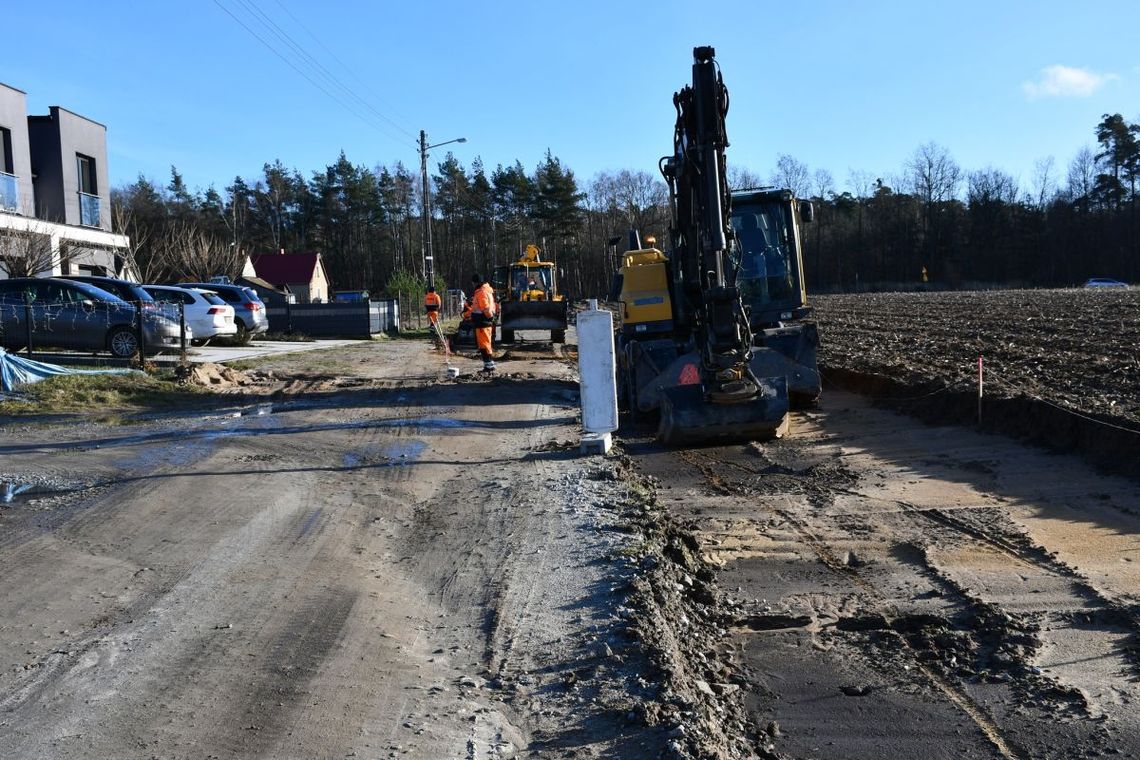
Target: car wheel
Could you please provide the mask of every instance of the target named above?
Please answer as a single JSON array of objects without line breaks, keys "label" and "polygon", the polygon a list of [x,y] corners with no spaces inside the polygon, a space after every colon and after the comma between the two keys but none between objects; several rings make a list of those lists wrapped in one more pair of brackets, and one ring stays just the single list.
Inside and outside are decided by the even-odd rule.
[{"label": "car wheel", "polygon": [[236,320],[237,328],[237,332],[233,337],[235,344],[243,346],[248,345],[252,337],[252,335],[241,320]]},{"label": "car wheel", "polygon": [[108,347],[112,355],[117,358],[126,359],[130,358],[136,355],[138,351],[138,341],[136,333],[131,327],[121,326],[114,329],[110,334],[108,338]]}]

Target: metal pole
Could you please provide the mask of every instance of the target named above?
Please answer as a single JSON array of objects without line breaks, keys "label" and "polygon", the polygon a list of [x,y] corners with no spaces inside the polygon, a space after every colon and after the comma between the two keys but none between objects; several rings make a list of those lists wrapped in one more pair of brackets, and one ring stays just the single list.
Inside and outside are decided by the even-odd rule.
[{"label": "metal pole", "polygon": [[145,354],[144,335],[143,312],[143,301],[136,301],[136,322],[137,344],[139,367],[145,370]]},{"label": "metal pole", "polygon": [[29,293],[25,293],[25,302],[24,306],[25,318],[26,346],[26,351],[29,358],[31,358],[33,353],[32,331],[31,312],[31,299]]},{"label": "metal pole", "polygon": [[187,360],[186,321],[185,323],[185,303],[181,299],[178,303],[179,309],[180,337],[180,360],[181,364],[185,365]]},{"label": "metal pole", "polygon": [[421,178],[423,203],[424,245],[426,246],[424,256],[424,270],[426,283],[430,287],[434,287],[434,266],[431,221],[431,212],[430,187],[427,169],[427,143],[425,130],[420,130]]}]

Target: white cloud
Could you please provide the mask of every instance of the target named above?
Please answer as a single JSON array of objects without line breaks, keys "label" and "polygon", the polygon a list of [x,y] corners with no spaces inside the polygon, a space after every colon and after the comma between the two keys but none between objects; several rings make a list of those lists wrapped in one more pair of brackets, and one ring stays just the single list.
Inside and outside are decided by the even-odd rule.
[{"label": "white cloud", "polygon": [[1060,65],[1052,65],[1042,69],[1037,80],[1023,83],[1023,90],[1030,99],[1049,97],[1088,97],[1104,86],[1107,82],[1120,78],[1114,74],[1101,74],[1088,69],[1076,68]]}]

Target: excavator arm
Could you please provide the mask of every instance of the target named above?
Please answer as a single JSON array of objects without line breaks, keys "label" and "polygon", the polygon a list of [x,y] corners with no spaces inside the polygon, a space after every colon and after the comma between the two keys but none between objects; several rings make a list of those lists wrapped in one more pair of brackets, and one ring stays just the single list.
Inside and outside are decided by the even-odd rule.
[{"label": "excavator arm", "polygon": [[725,123],[728,107],[728,93],[714,58],[713,47],[695,47],[691,84],[673,95],[677,115],[673,155],[661,159],[661,171],[669,187],[672,210],[671,255],[676,323],[681,330],[688,330],[701,357],[701,385],[713,399],[736,403],[755,395],[760,389],[749,368],[753,340],[749,322],[736,287],[736,269],[731,257],[730,196],[727,183],[725,150],[728,145]]},{"label": "excavator arm", "polygon": [[757,378],[752,369],[753,335],[736,283],[737,267],[731,254],[734,237],[730,221],[731,197],[727,186],[725,150],[728,146],[725,121],[730,100],[711,47],[696,47],[692,69],[692,82],[673,96],[677,113],[673,154],[662,159],[660,168],[669,187],[672,216],[670,266],[676,339],[692,348],[682,351],[665,374],[676,377],[676,384],[661,385],[659,438],[669,445],[726,438],[781,436],[787,427],[788,397],[786,377]]}]

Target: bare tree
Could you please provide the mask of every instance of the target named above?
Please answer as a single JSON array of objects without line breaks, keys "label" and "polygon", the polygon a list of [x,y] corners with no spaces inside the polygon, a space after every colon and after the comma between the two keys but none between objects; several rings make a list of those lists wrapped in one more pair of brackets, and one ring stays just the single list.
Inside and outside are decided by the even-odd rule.
[{"label": "bare tree", "polygon": [[778,187],[790,189],[796,197],[806,197],[810,189],[810,171],[807,165],[788,154],[779,154],[776,169],[772,176],[772,184]]},{"label": "bare tree", "polygon": [[1033,173],[1031,203],[1039,210],[1044,210],[1057,193],[1055,170],[1055,161],[1053,155],[1036,160]]},{"label": "bare tree", "polygon": [[1070,163],[1068,169],[1066,194],[1070,202],[1079,203],[1086,208],[1096,183],[1097,169],[1096,159],[1090,147],[1084,146],[1074,157]]},{"label": "bare tree", "polygon": [[152,235],[152,228],[139,223],[134,209],[121,202],[112,204],[113,229],[128,237],[128,245],[123,253],[127,262],[126,267],[139,277],[141,282],[146,283],[156,282],[167,274],[168,268],[161,255],[165,252],[163,248],[148,245]]},{"label": "bare tree", "polygon": [[829,196],[833,195],[835,191],[835,184],[833,176],[829,170],[821,168],[815,170],[812,176],[812,182],[814,194],[821,202],[827,200]]},{"label": "bare tree", "polygon": [[727,181],[731,191],[758,188],[762,187],[766,184],[760,175],[746,168],[729,165],[727,171]]},{"label": "bare tree", "polygon": [[53,246],[51,237],[47,230],[34,225],[28,231],[20,232],[9,231],[0,237],[0,268],[6,272],[8,277],[32,277],[46,273],[50,273],[68,259],[67,254]]},{"label": "bare tree", "polygon": [[970,172],[967,178],[967,194],[970,205],[978,204],[995,203],[1012,204],[1016,202],[1019,192],[1017,182],[1012,176],[993,167],[987,167],[986,169]]},{"label": "bare tree", "polygon": [[173,277],[186,278],[197,281],[205,281],[214,276],[223,275],[233,278],[240,276],[243,262],[242,254],[228,241],[213,235],[193,224],[181,222],[168,226],[157,246]]},{"label": "bare tree", "polygon": [[927,207],[937,203],[948,201],[955,197],[962,178],[962,170],[949,154],[948,149],[931,142],[918,148],[907,163],[906,168],[910,181],[915,193]]}]

